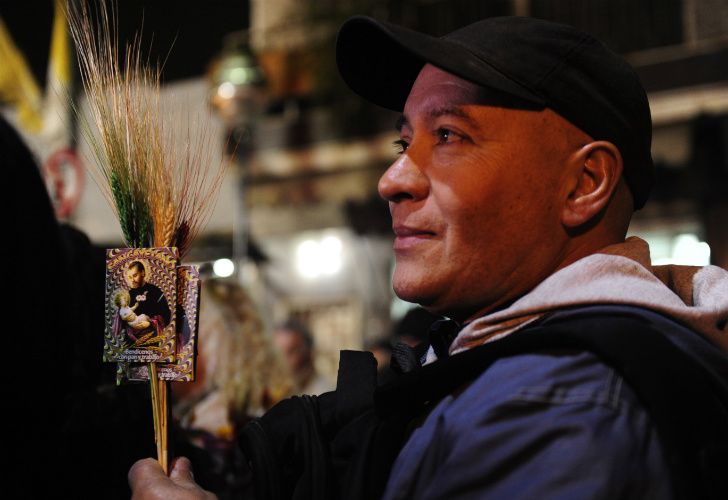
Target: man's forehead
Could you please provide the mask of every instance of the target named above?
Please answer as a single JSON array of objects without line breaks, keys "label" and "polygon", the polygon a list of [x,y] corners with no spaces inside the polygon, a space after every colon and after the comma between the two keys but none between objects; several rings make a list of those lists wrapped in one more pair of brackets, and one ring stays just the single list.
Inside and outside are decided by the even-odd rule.
[{"label": "man's forehead", "polygon": [[434,115],[451,114],[456,114],[466,106],[474,105],[527,110],[542,110],[542,107],[496,90],[476,84],[430,64],[426,64],[420,72],[412,87],[404,108],[405,116],[415,106],[422,109],[426,109]]},{"label": "man's forehead", "polygon": [[[450,103],[430,103],[430,106],[425,106],[423,113],[425,119],[433,120],[439,117],[444,116],[458,117],[476,127],[477,124],[471,113],[467,109],[467,105],[461,105]],[[395,127],[398,131],[410,125],[409,118],[407,114],[407,109],[405,109],[405,113],[400,116],[397,121]]]},{"label": "man's forehead", "polygon": [[431,121],[443,116],[455,117],[475,125],[475,121],[467,108],[476,105],[480,105],[484,100],[480,97],[484,90],[472,83],[434,67],[428,65],[430,70],[423,69],[421,73],[422,77],[416,81],[408,98],[403,111],[396,124],[398,130],[408,127],[415,118]]}]

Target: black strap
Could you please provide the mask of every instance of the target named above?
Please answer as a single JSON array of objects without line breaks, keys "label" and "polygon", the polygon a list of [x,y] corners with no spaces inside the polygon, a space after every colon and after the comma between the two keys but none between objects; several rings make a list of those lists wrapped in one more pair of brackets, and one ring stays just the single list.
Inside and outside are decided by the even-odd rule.
[{"label": "black strap", "polygon": [[407,344],[400,342],[393,346],[390,363],[390,368],[396,373],[401,374],[410,372],[421,367],[421,364],[415,352],[415,349]]},{"label": "black strap", "polygon": [[275,406],[263,417],[247,424],[241,433],[238,442],[253,471],[254,486],[257,499],[282,500],[327,499],[332,498],[332,483],[329,450],[321,425],[319,403],[328,401],[329,397],[297,396],[285,400]]},{"label": "black strap", "polygon": [[434,322],[430,327],[428,335],[430,344],[438,358],[444,358],[449,356],[449,348],[463,326],[451,319],[446,318]]}]

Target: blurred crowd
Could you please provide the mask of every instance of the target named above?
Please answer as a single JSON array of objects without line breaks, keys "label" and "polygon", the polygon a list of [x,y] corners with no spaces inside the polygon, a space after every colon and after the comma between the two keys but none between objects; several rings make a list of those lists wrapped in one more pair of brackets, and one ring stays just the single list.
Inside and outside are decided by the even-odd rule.
[{"label": "blurred crowd", "polygon": [[[102,362],[104,319],[105,252],[79,230],[57,221],[35,158],[14,129],[0,117],[2,156],[22,194],[13,205],[12,219],[17,225],[18,238],[12,240],[19,256],[7,267],[14,300],[10,310],[19,312],[19,326],[29,323],[28,335],[9,334],[10,340],[21,339],[18,352],[24,367],[11,385],[12,412],[22,432],[15,436],[11,491],[22,497],[129,498],[126,472],[137,459],[155,455],[152,414],[148,385],[139,383],[115,384],[115,364]],[[192,383],[172,383],[173,454],[191,458],[200,485],[224,499],[239,497],[251,486],[243,459],[235,443],[241,427],[282,399],[296,394],[318,394],[335,389],[335,382],[316,368],[315,336],[302,321],[290,319],[266,333],[265,322],[251,297],[236,282],[206,278],[202,288],[196,378]],[[377,357],[381,382],[387,380],[392,346],[401,341],[413,347],[426,339],[422,336],[435,318],[420,308],[409,311],[395,327],[364,347]]]}]

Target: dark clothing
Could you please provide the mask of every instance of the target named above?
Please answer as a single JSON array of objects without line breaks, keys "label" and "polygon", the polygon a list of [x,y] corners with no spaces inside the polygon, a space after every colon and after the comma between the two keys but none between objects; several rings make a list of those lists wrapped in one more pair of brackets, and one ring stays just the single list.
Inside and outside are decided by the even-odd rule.
[{"label": "dark clothing", "polygon": [[23,334],[7,335],[11,342],[9,352],[22,352],[22,376],[12,378],[3,399],[9,411],[4,451],[7,457],[5,498],[82,498],[129,499],[130,493],[126,478],[129,468],[138,459],[155,455],[149,389],[142,385],[113,386],[115,364],[100,362],[103,343],[104,313],[105,250],[93,246],[81,232],[58,225],[42,178],[33,156],[13,128],[0,116],[0,162],[11,177],[12,194],[6,201],[12,232],[12,265],[7,266],[12,310],[25,319]]},{"label": "dark clothing", "polygon": [[[728,357],[688,328],[660,314],[632,306],[589,306],[555,313],[505,338],[442,359],[402,375],[395,382],[374,391],[373,361],[359,360],[359,368],[346,366],[358,353],[342,354],[337,391],[317,398],[296,398],[283,402],[245,429],[241,443],[254,468],[258,498],[336,498],[359,499],[380,498],[388,481],[387,497],[399,498],[617,498],[728,498],[728,484],[724,472],[728,466]],[[525,393],[515,402],[512,391],[499,391],[499,383],[516,387],[534,370],[551,372],[541,387],[534,381],[525,384]],[[541,418],[519,427],[531,415]],[[498,422],[509,427],[498,433]],[[373,374],[366,377],[368,363]]]},{"label": "dark clothing", "polygon": [[[215,436],[206,431],[175,426],[174,438],[175,442],[174,447],[176,455],[190,458],[195,476],[195,482],[203,488],[216,494],[218,500],[231,500],[254,499],[253,483],[250,470],[245,459],[236,443],[235,439],[229,439]],[[237,435],[250,418],[243,417],[234,425],[233,434]]]},{"label": "dark clothing", "polygon": [[159,316],[164,320],[164,326],[168,325],[170,321],[170,309],[162,291],[156,286],[150,283],[146,283],[140,287],[129,289],[131,300],[130,307],[138,306],[134,311],[137,316],[144,314],[148,316],[150,319]]},{"label": "dark clothing", "polygon": [[0,115],[0,163],[10,179],[7,185],[12,194],[3,197],[5,219],[10,225],[4,247],[10,258],[6,261],[3,276],[10,299],[9,310],[21,320],[17,329],[14,324],[7,324],[8,352],[21,353],[22,371],[7,381],[3,393],[5,413],[10,419],[5,428],[7,441],[3,447],[10,467],[3,472],[10,490],[5,489],[4,496],[11,498],[47,498],[64,495],[71,490],[64,483],[64,463],[68,462],[60,431],[67,413],[66,399],[73,376],[74,317],[70,317],[67,297],[73,298],[76,291],[74,276],[69,267],[63,239],[43,180],[32,154],[12,127]]}]

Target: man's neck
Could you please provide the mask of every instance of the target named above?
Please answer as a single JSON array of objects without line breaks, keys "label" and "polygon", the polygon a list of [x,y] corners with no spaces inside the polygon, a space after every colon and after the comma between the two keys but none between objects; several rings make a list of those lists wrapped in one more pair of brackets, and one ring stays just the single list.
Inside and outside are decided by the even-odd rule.
[{"label": "man's neck", "polygon": [[516,291],[511,295],[494,302],[483,307],[448,313],[444,314],[464,325],[470,323],[476,319],[508,308],[515,302],[529,293],[542,282],[558,271],[588,256],[599,252],[605,248],[624,242],[624,238],[595,238],[576,238],[565,247],[562,253],[554,258],[554,262],[543,275],[522,290]]}]

